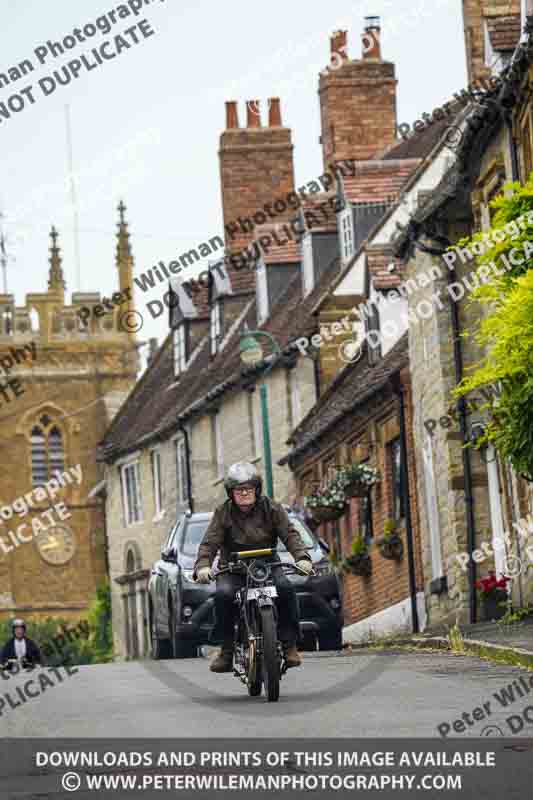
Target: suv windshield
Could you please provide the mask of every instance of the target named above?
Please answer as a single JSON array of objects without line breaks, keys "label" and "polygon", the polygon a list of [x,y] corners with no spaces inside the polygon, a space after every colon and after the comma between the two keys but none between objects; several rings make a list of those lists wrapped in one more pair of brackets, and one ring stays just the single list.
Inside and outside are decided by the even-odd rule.
[{"label": "suv windshield", "polygon": [[[210,520],[200,520],[187,523],[182,537],[180,550],[185,556],[196,557],[199,546]],[[291,522],[297,530],[301,537],[306,548],[313,549],[316,547],[316,543],[307,527],[302,520],[297,517],[290,515]],[[278,550],[285,551],[286,549],[282,542],[278,540]]]}]

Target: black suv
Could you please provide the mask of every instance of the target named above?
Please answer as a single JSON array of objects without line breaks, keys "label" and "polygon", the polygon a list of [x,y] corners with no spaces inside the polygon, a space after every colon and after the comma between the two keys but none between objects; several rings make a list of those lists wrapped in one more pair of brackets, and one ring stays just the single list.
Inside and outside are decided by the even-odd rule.
[{"label": "black suv", "polygon": [[[211,638],[214,621],[214,600],[215,584],[201,585],[193,581],[192,574],[199,546],[211,518],[211,513],[186,513],[180,517],[171,530],[162,549],[161,558],[153,566],[149,583],[149,604],[152,657],[156,659],[196,656],[199,645],[218,643]],[[299,532],[311,556],[316,576],[287,575],[288,579],[294,583],[297,595],[300,617],[300,648],[315,649],[317,642],[320,650],[341,649],[343,627],[341,585],[327,558],[328,547],[324,541],[315,538],[300,517],[289,513],[292,522]],[[282,561],[292,563],[292,558],[279,539],[277,550]]]}]

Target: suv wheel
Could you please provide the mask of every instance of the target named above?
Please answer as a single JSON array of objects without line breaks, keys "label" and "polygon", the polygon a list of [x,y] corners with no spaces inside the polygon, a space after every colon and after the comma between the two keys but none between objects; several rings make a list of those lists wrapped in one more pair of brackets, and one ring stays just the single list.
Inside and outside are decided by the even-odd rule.
[{"label": "suv wheel", "polygon": [[172,649],[171,642],[167,639],[158,639],[151,613],[150,616],[150,624],[151,646],[151,656],[153,660],[163,660],[172,658]]}]

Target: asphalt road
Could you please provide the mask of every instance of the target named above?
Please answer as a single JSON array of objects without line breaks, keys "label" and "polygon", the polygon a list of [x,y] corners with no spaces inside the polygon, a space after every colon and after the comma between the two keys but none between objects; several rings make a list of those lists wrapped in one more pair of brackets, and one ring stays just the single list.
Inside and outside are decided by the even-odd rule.
[{"label": "asphalt road", "polygon": [[[206,658],[152,662],[134,662],[80,667],[78,673],[60,678],[52,673],[41,694],[35,672],[0,681],[0,709],[0,737],[314,737],[439,737],[438,726],[455,721],[466,711],[472,724],[463,723],[464,731],[452,734],[458,737],[514,734],[506,720],[532,706],[518,736],[533,736],[533,681],[529,695],[525,688],[533,672],[448,653],[376,651],[358,650],[351,653],[305,653],[303,667],[290,670],[282,681],[280,702],[268,704],[264,698],[249,698],[244,685],[231,675],[210,674]],[[515,682],[515,698],[505,709],[494,695]],[[37,696],[23,703],[19,694],[30,677],[34,680],[30,690]],[[472,711],[488,703],[483,719],[473,719]]]}]

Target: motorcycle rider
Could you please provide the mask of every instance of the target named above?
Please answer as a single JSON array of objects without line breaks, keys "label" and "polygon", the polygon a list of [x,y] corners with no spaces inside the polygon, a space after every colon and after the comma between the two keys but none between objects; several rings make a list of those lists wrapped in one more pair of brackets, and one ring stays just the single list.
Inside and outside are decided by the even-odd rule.
[{"label": "motorcycle rider", "polygon": [[34,641],[26,637],[26,622],[22,619],[15,619],[12,624],[13,637],[5,644],[0,657],[0,663],[3,669],[11,670],[12,666],[10,662],[17,661],[24,667],[31,667],[42,663],[41,653],[38,647]]},{"label": "motorcycle rider", "polygon": [[[248,549],[275,548],[279,537],[293,557],[298,568],[308,574],[312,571],[312,561],[299,535],[282,506],[262,494],[262,479],[253,465],[247,462],[239,462],[230,467],[224,484],[228,498],[215,512],[201,542],[193,573],[199,583],[209,583],[213,578],[211,567],[217,553],[220,549],[220,569],[226,567],[231,552]],[[226,573],[216,577],[215,607],[218,631],[221,635],[223,643],[220,651],[209,667],[212,672],[232,672],[234,627],[234,601],[236,592],[244,585],[245,577],[238,574]],[[271,569],[278,594],[279,630],[280,640],[284,643],[287,667],[297,667],[302,663],[296,647],[298,632],[298,611],[295,590],[279,566]]]}]

